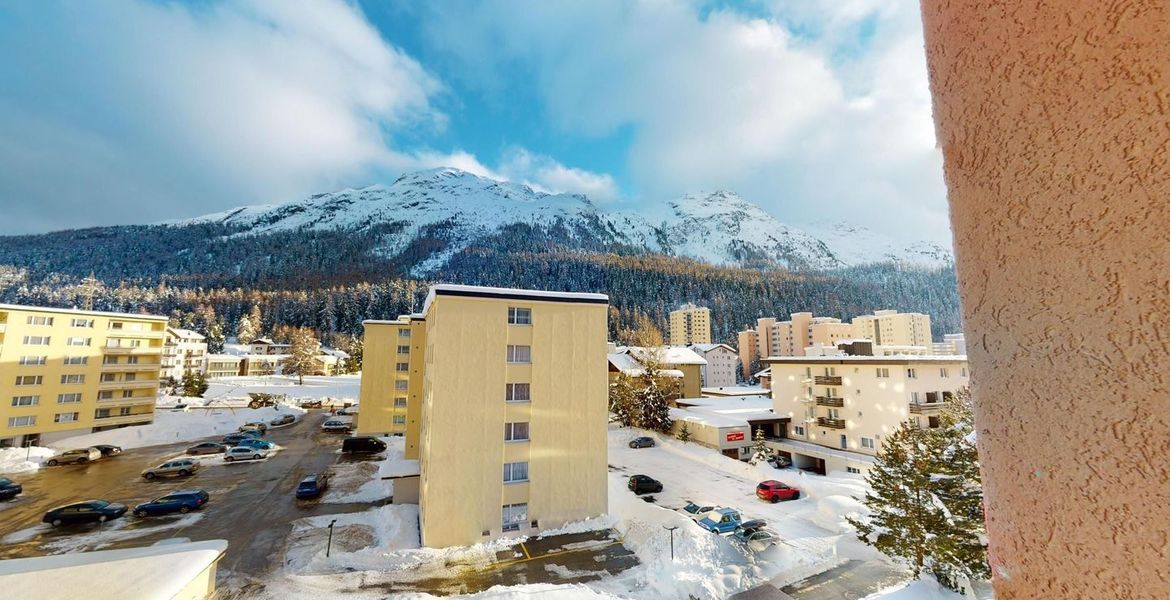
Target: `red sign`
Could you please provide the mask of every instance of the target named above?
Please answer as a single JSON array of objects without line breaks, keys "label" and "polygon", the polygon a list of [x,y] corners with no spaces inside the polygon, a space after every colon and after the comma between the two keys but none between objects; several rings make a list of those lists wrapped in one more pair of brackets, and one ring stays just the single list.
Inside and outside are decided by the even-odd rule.
[{"label": "red sign", "polygon": [[726,435],[726,441],[731,442],[738,441],[742,441],[746,438],[744,432],[740,431],[736,431],[732,432],[728,432]]}]

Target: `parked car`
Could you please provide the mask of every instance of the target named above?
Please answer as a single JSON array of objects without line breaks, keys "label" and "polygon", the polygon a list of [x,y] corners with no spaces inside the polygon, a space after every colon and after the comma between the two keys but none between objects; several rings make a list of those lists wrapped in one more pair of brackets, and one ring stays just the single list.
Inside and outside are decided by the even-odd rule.
[{"label": "parked car", "polygon": [[342,445],[342,453],[350,454],[367,453],[377,453],[385,451],[387,447],[386,443],[376,437],[364,436],[346,438]]},{"label": "parked car", "polygon": [[261,437],[259,432],[252,430],[244,432],[229,434],[222,439],[222,443],[230,447],[238,445],[239,442],[245,439],[255,439]]},{"label": "parked car", "polygon": [[719,508],[717,505],[706,503],[700,504],[689,500],[686,505],[680,510],[694,521],[698,521]]},{"label": "parked car", "polygon": [[175,411],[179,411],[186,410],[189,406],[188,404],[184,403],[177,403],[171,407],[171,410]]},{"label": "parked car", "polygon": [[768,457],[767,462],[775,468],[780,469],[792,466],[792,462],[789,458],[779,454],[773,454]]},{"label": "parked car", "polygon": [[265,458],[269,455],[269,451],[266,449],[237,446],[228,449],[225,453],[224,460],[230,462],[241,460],[257,460]]},{"label": "parked car", "polygon": [[781,482],[774,480],[767,480],[757,485],[756,494],[760,499],[774,503],[783,500],[794,500],[799,499],[800,493],[798,489],[792,488]]},{"label": "parked car", "polygon": [[92,447],[98,449],[102,456],[103,457],[107,457],[117,455],[122,453],[122,448],[118,446],[112,445],[101,445],[96,445]]},{"label": "parked car", "polygon": [[303,408],[320,408],[324,405],[320,399],[315,400],[304,400],[300,401],[299,406]]},{"label": "parked car", "polygon": [[352,423],[350,422],[333,419],[329,419],[322,424],[321,428],[324,432],[345,433],[349,432],[352,427]]},{"label": "parked car", "polygon": [[635,449],[640,448],[654,447],[656,445],[654,439],[649,437],[639,437],[634,439],[629,442],[628,446]]},{"label": "parked car", "polygon": [[309,499],[319,497],[328,487],[329,477],[325,474],[312,473],[308,475],[300,481],[295,491],[295,497],[298,499]]},{"label": "parked car", "polygon": [[133,514],[138,517],[163,515],[177,512],[185,514],[193,510],[198,510],[204,507],[209,501],[209,496],[206,491],[197,489],[180,490],[138,505],[134,507]]},{"label": "parked car", "polygon": [[236,445],[240,447],[257,448],[267,450],[271,450],[275,448],[276,444],[270,441],[258,438],[248,438],[241,441]]},{"label": "parked car", "polygon": [[190,447],[186,450],[186,454],[191,455],[216,454],[224,452],[227,448],[224,444],[215,442],[203,442]]},{"label": "parked car", "polygon": [[699,521],[700,527],[717,534],[732,534],[741,522],[741,517],[739,512],[734,509],[726,508],[721,508]]},{"label": "parked car", "polygon": [[244,431],[255,430],[261,433],[265,433],[268,429],[268,425],[263,422],[258,421],[256,422],[249,422],[244,424],[239,427],[239,431],[244,432]]},{"label": "parked car", "polygon": [[741,522],[736,529],[736,532],[756,530],[766,528],[767,522],[761,519],[753,519],[751,520]]},{"label": "parked car", "polygon": [[50,466],[54,466],[62,464],[83,464],[98,460],[103,457],[99,449],[91,448],[69,450],[60,454],[53,456],[46,461],[46,465]]},{"label": "parked car", "polygon": [[360,405],[358,404],[354,404],[349,406],[346,406],[338,410],[336,414],[339,415],[352,416],[358,414]]},{"label": "parked car", "polygon": [[44,515],[42,521],[56,527],[67,524],[91,522],[103,522],[121,517],[127,512],[127,506],[119,503],[112,503],[106,500],[88,500],[51,509]]},{"label": "parked car", "polygon": [[291,424],[296,421],[296,416],[289,414],[284,414],[270,421],[269,424],[272,426],[281,426]]},{"label": "parked car", "polygon": [[628,483],[628,489],[639,495],[646,493],[663,492],[663,487],[662,483],[648,476],[639,474],[630,477]]},{"label": "parked car", "polygon": [[734,541],[755,552],[760,552],[777,543],[778,539],[774,534],[762,528],[739,528],[731,536]]},{"label": "parked car", "polygon": [[143,470],[141,476],[148,480],[152,480],[158,477],[174,476],[181,477],[192,475],[200,469],[200,465],[197,460],[189,458],[181,458],[168,461],[154,467]]},{"label": "parked car", "polygon": [[5,477],[0,477],[0,500],[10,500],[23,492],[23,489],[21,485]]}]

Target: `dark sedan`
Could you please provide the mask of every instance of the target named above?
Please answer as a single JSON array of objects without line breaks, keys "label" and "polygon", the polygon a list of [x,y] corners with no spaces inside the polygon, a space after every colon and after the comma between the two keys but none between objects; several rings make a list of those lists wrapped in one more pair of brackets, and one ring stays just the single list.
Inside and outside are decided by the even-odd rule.
[{"label": "dark sedan", "polygon": [[240,441],[247,439],[253,439],[261,437],[260,433],[256,431],[247,431],[245,432],[235,433],[226,435],[222,440],[222,443],[230,447],[238,445]]},{"label": "dark sedan", "polygon": [[637,495],[648,493],[663,492],[663,484],[657,480],[645,475],[634,475],[629,478],[628,483],[628,489],[632,491]]},{"label": "dark sedan", "polygon": [[23,489],[21,485],[14,482],[10,479],[4,477],[0,477],[0,500],[8,500],[13,498],[22,493]]},{"label": "dark sedan", "polygon": [[127,505],[101,500],[89,500],[52,509],[45,514],[42,521],[56,527],[67,524],[102,522],[118,518],[125,514],[128,509]]},{"label": "dark sedan", "polygon": [[639,437],[630,441],[628,445],[631,448],[637,449],[638,448],[646,448],[655,446],[655,442],[652,438],[648,437]]},{"label": "dark sedan", "polygon": [[138,517],[155,516],[176,513],[185,514],[193,510],[198,510],[203,508],[209,500],[209,495],[206,491],[198,489],[180,490],[155,499],[151,501],[139,504],[133,509],[133,514]]},{"label": "dark sedan", "polygon": [[298,485],[295,491],[295,497],[298,499],[309,499],[319,497],[328,487],[328,476],[324,474],[319,474],[313,473],[305,477]]},{"label": "dark sedan", "polygon": [[100,451],[103,457],[108,457],[117,455],[122,453],[124,451],[121,447],[113,445],[106,445],[98,445],[92,446]]},{"label": "dark sedan", "polygon": [[215,454],[224,453],[227,447],[223,444],[214,442],[203,442],[187,448],[186,454],[191,455]]}]

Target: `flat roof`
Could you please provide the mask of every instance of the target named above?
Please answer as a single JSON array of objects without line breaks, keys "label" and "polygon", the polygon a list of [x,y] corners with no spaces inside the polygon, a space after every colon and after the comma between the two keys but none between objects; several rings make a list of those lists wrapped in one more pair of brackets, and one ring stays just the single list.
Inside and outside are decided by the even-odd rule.
[{"label": "flat roof", "polygon": [[558,302],[598,304],[609,304],[608,295],[595,293],[564,292],[511,288],[506,288],[445,284],[432,285],[420,314],[426,315],[431,304],[437,296],[473,297]]},{"label": "flat roof", "polygon": [[708,397],[690,398],[681,398],[676,400],[676,404],[697,407],[708,407],[727,411],[739,409],[754,410],[769,410],[773,408],[773,401],[770,396],[760,395],[755,396]]},{"label": "flat roof", "polygon": [[851,363],[894,364],[906,364],[916,362],[967,362],[967,355],[892,355],[890,356],[816,356],[768,357],[760,360],[764,363],[775,364],[847,364]]},{"label": "flat roof", "polygon": [[147,320],[152,320],[169,321],[169,317],[157,315],[111,312],[87,310],[72,308],[65,308],[4,304],[0,304],[0,310],[26,311],[37,312],[51,312],[68,314],[87,315],[121,318],[133,318]]},{"label": "flat roof", "polygon": [[770,390],[759,386],[724,386],[720,387],[705,387],[701,388],[702,393],[706,395],[727,396],[761,396],[770,394]]}]

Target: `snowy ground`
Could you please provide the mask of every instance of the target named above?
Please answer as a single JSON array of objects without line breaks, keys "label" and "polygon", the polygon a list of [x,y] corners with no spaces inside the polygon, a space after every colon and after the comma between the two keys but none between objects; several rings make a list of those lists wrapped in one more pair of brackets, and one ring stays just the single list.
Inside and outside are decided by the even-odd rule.
[{"label": "snowy ground", "polygon": [[14,474],[38,470],[45,460],[57,453],[55,449],[36,446],[21,448],[6,448],[0,449],[0,474]]},{"label": "snowy ground", "polygon": [[221,408],[176,410],[160,409],[156,411],[154,422],[146,425],[127,427],[66,438],[52,444],[53,448],[63,449],[83,447],[99,444],[109,444],[130,448],[186,442],[208,437],[223,435],[237,431],[241,424],[256,421],[269,422],[280,415],[291,414],[299,418],[304,415],[304,410],[291,406],[280,405],[257,409],[225,407]]},{"label": "snowy ground", "polygon": [[376,460],[337,463],[330,470],[330,486],[319,501],[326,503],[345,503],[376,502],[390,497],[393,493],[393,481],[381,479],[395,472],[403,462],[405,438],[398,436],[380,438],[388,445],[385,453]]},{"label": "snowy ground", "polygon": [[306,376],[303,385],[298,385],[296,377],[279,375],[256,377],[227,377],[208,380],[209,387],[202,400],[196,399],[192,402],[206,404],[234,400],[246,400],[248,392],[256,392],[287,395],[290,400],[319,399],[328,402],[332,401],[340,406],[345,402],[358,403],[361,374],[352,374],[326,377]]}]

